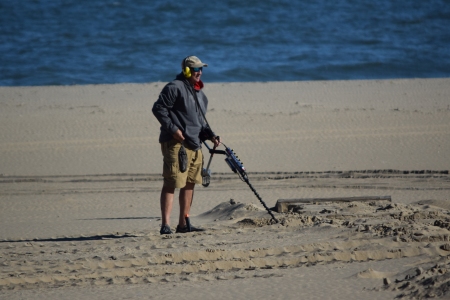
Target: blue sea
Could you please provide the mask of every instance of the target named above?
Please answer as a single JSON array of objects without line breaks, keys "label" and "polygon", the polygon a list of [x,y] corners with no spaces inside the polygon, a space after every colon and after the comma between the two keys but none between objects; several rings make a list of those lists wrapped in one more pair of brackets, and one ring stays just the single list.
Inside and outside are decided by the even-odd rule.
[{"label": "blue sea", "polygon": [[0,0],[0,86],[78,85],[86,84],[168,82],[181,70],[181,61],[185,56],[195,55],[208,64],[202,77],[205,82],[234,82],[413,78],[450,77],[450,0],[416,0],[404,1],[382,0],[300,0],[201,0],[192,2],[160,0],[149,1],[137,0],[108,1],[98,0]]}]

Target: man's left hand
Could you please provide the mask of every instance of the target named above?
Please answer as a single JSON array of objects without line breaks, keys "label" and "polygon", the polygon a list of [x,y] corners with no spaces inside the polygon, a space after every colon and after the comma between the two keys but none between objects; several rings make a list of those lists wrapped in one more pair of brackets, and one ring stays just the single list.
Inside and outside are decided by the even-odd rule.
[{"label": "man's left hand", "polygon": [[220,136],[216,136],[212,138],[211,141],[212,143],[213,141],[214,147],[218,147],[220,145],[221,141]]}]

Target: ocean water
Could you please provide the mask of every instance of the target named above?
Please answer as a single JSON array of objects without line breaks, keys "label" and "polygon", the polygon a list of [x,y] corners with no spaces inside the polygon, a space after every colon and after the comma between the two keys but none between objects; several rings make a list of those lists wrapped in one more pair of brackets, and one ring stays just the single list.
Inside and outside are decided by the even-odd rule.
[{"label": "ocean water", "polygon": [[450,0],[417,0],[403,1],[381,0],[306,0],[302,1],[290,0],[201,0],[194,2],[159,0],[150,1],[136,0],[99,1],[57,0],[0,0],[0,86],[60,85],[170,81],[179,72],[182,59],[188,55],[196,55],[209,65],[203,72],[204,82],[232,82],[411,78],[450,77]]}]

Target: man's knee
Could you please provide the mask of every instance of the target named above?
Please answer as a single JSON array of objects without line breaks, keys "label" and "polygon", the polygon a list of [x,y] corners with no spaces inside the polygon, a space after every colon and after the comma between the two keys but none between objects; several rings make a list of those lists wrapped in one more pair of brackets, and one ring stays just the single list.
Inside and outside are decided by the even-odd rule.
[{"label": "man's knee", "polygon": [[186,185],[181,189],[186,190],[193,190],[195,186],[195,183],[187,182]]},{"label": "man's knee", "polygon": [[162,190],[162,194],[174,194],[175,190],[175,188],[171,187],[163,186]]}]

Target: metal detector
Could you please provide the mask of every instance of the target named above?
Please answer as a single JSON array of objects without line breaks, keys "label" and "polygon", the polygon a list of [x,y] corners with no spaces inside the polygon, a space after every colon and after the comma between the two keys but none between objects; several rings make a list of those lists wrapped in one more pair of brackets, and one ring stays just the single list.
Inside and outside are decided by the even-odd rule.
[{"label": "metal detector", "polygon": [[275,222],[278,223],[278,221],[257,192],[254,188],[249,181],[245,168],[242,163],[238,158],[234,151],[225,145],[226,144],[221,143],[225,148],[225,150],[216,150],[216,146],[212,149],[204,142],[203,142],[208,149],[210,154],[210,158],[208,162],[207,167],[202,170],[202,177],[203,175],[202,185],[206,187],[209,186],[210,182],[211,172],[209,168],[214,154],[222,154],[226,156],[225,161],[234,173],[237,173],[242,181],[243,181],[247,184],[264,207],[270,215]]}]

